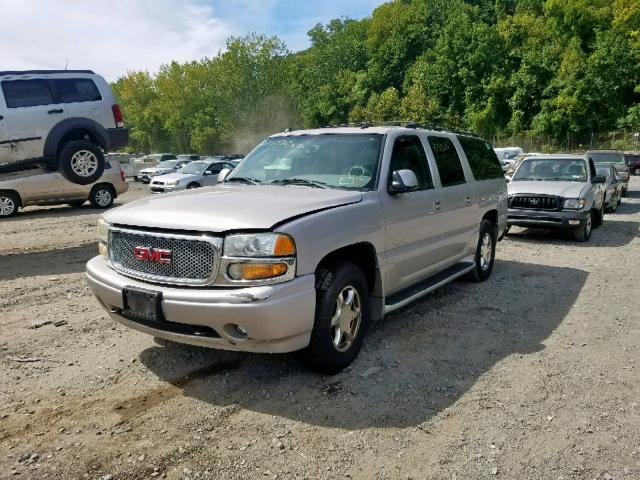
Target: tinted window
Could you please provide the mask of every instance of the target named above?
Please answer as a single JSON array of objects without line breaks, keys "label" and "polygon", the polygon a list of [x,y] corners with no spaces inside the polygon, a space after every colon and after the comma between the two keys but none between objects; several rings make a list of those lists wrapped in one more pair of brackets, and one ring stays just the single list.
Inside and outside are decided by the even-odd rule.
[{"label": "tinted window", "polygon": [[465,177],[461,162],[457,152],[453,144],[448,138],[438,137],[429,137],[429,143],[433,152],[438,170],[440,175],[441,182],[443,187],[456,185],[465,183]]},{"label": "tinted window", "polygon": [[[418,181],[418,188],[421,189],[433,188],[433,182],[428,167],[427,157],[422,144],[419,138],[415,136],[402,136],[396,139],[393,150],[390,167],[390,174],[397,170],[410,170],[414,172]],[[390,175],[389,182],[392,180]]]},{"label": "tinted window", "polygon": [[53,81],[56,91],[59,96],[62,103],[70,103],[96,101],[103,100],[96,86],[92,80],[88,79],[57,79]]},{"label": "tinted window", "polygon": [[474,138],[460,136],[458,138],[465,153],[469,163],[473,175],[476,180],[482,180],[499,178],[503,178],[503,172],[496,154],[490,144],[482,140]]},{"label": "tinted window", "polygon": [[8,108],[30,107],[31,106],[45,105],[54,103],[52,95],[46,80],[15,80],[2,82],[2,88]]},{"label": "tinted window", "polygon": [[219,164],[211,164],[206,170],[212,172],[212,174],[219,174],[223,168],[223,165]]}]

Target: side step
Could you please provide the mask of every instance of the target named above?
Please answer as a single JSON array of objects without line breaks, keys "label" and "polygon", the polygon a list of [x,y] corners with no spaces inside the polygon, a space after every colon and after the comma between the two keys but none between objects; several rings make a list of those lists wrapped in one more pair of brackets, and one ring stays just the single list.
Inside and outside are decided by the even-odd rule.
[{"label": "side step", "polygon": [[460,277],[474,269],[475,265],[471,262],[463,262],[452,266],[441,272],[431,277],[417,283],[386,298],[384,312],[389,313],[399,309],[459,277]]}]

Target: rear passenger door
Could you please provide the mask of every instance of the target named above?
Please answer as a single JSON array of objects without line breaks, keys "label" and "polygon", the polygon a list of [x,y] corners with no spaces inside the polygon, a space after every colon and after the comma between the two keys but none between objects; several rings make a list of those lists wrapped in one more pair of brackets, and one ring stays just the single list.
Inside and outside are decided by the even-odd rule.
[{"label": "rear passenger door", "polygon": [[428,142],[437,170],[436,174],[442,193],[442,221],[448,240],[444,253],[447,264],[452,264],[468,254],[469,245],[479,224],[476,218],[478,211],[478,206],[474,204],[472,188],[453,140],[445,136],[428,135]]},{"label": "rear passenger door", "polygon": [[114,125],[113,115],[110,109],[111,105],[105,105],[101,95],[94,81],[90,78],[58,78],[51,81],[56,96],[65,111],[64,116],[68,118],[72,117],[89,118],[106,127]]},{"label": "rear passenger door", "polygon": [[[441,215],[442,196],[439,190],[435,188],[431,171],[423,143],[418,135],[401,135],[394,140],[387,176],[381,178],[381,191],[386,227],[386,254],[388,267],[385,281],[389,295],[422,280],[438,270],[438,266],[443,260],[442,246],[446,243]],[[418,190],[392,195],[389,191],[392,172],[407,169],[414,172],[418,180]]]}]

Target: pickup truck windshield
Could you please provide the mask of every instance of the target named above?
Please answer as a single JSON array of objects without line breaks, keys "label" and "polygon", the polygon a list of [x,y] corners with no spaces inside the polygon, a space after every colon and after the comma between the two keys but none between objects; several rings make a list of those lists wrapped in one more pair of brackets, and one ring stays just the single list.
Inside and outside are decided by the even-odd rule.
[{"label": "pickup truck windshield", "polygon": [[268,183],[326,188],[334,188],[364,190],[370,190],[374,188],[378,169],[383,138],[382,134],[334,134],[328,133],[315,135],[294,135],[269,138],[256,147],[226,179],[231,182],[233,178],[249,180],[259,183]]},{"label": "pickup truck windshield", "polygon": [[587,166],[585,161],[581,159],[557,159],[527,159],[523,161],[511,180],[514,181],[562,181],[587,182]]},{"label": "pickup truck windshield", "polygon": [[612,163],[621,165],[625,165],[625,155],[621,152],[588,152],[587,155],[591,157],[595,163]]}]

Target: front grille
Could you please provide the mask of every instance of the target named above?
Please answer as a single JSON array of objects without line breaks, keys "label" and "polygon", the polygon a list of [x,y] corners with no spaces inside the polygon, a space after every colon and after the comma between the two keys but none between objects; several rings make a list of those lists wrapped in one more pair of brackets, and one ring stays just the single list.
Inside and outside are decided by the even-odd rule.
[{"label": "front grille", "polygon": [[[115,228],[110,231],[109,242],[109,253],[111,262],[114,268],[121,273],[130,277],[162,283],[201,286],[210,284],[214,281],[218,270],[222,239],[201,235],[182,235],[163,233],[154,233]],[[134,254],[138,246],[151,252],[162,251],[169,251],[170,263],[160,263],[151,259],[138,259]]]},{"label": "front grille", "polygon": [[560,198],[553,196],[539,196],[519,195],[517,196],[513,196],[509,198],[509,208],[516,209],[538,210],[553,211],[557,211],[561,208],[562,202]]}]

